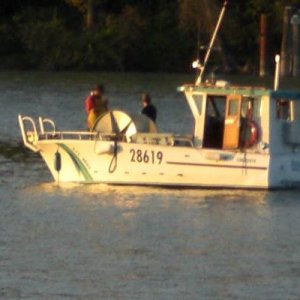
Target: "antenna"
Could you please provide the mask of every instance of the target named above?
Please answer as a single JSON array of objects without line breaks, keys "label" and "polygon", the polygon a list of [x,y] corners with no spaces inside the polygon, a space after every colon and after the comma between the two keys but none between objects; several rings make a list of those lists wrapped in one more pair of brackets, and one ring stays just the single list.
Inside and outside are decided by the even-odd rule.
[{"label": "antenna", "polygon": [[280,59],[280,55],[277,54],[275,57],[276,66],[275,69],[274,84],[274,90],[276,91],[278,89],[279,83],[279,75]]},{"label": "antenna", "polygon": [[228,2],[229,1],[225,0],[224,2],[215,28],[213,34],[208,48],[204,59],[203,65],[202,66],[199,62],[199,60],[193,62],[193,66],[194,68],[198,68],[200,69],[200,73],[196,81],[196,85],[199,85],[202,81],[202,77],[205,70],[206,65],[210,55],[210,53],[213,47],[217,34],[223,18],[225,12],[226,6]]}]

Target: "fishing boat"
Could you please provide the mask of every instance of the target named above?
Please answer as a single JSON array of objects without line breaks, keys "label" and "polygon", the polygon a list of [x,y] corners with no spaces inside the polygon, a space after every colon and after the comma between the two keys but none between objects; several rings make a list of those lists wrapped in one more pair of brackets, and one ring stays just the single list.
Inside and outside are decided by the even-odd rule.
[{"label": "fishing boat", "polygon": [[181,135],[157,132],[155,124],[144,116],[133,116],[122,111],[109,111],[98,118],[91,131],[58,131],[53,120],[41,117],[36,120],[30,117],[19,115],[18,119],[23,140],[26,147],[40,154],[45,161],[55,181],[62,182],[95,183],[133,185],[143,185],[177,187],[199,187],[261,189],[288,188],[300,186],[300,92],[278,89],[279,56],[276,57],[276,72],[273,88],[249,86],[236,86],[224,81],[210,81],[202,80],[206,64],[226,7],[226,1],[223,6],[202,66],[198,60],[192,64],[199,72],[196,82],[178,87],[178,91],[185,94],[185,99],[194,119],[194,131],[189,135]]}]

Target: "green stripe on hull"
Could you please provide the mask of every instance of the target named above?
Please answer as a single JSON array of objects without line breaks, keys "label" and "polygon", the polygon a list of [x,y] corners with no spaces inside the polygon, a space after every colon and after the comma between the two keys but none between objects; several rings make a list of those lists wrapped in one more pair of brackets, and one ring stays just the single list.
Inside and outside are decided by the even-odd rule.
[{"label": "green stripe on hull", "polygon": [[80,174],[82,174],[86,182],[87,181],[93,181],[93,179],[91,175],[88,170],[84,164],[76,154],[66,145],[62,143],[58,143],[57,145],[63,149],[70,157],[73,162],[75,167]]}]

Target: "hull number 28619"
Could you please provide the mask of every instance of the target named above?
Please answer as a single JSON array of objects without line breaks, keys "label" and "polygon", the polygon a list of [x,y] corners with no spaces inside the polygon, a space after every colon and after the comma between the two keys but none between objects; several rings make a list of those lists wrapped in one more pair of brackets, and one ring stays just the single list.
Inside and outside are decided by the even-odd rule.
[{"label": "hull number 28619", "polygon": [[163,159],[163,153],[160,151],[156,151],[150,150],[152,151],[144,150],[145,151],[138,149],[130,149],[131,158],[131,162],[145,163],[156,164],[161,164]]}]

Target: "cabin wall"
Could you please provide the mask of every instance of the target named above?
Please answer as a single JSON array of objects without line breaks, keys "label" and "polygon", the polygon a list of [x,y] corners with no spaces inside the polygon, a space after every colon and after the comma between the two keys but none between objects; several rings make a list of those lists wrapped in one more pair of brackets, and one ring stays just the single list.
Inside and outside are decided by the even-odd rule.
[{"label": "cabin wall", "polygon": [[276,104],[275,99],[270,99],[270,120],[269,124],[270,136],[270,153],[274,154],[283,153],[287,151],[286,147],[283,142],[283,127],[286,122],[286,121],[278,119],[277,117]]},{"label": "cabin wall", "polygon": [[205,122],[205,117],[206,99],[206,95],[202,93],[197,93],[190,91],[186,91],[185,94],[187,101],[193,115],[195,124],[194,131],[194,144],[199,147],[201,147],[203,143],[204,126]]},{"label": "cabin wall", "polygon": [[293,152],[296,148],[300,148],[300,107],[298,101],[290,100],[288,102],[288,106],[287,110],[288,112],[281,116],[278,106],[279,101],[286,101],[281,99],[271,99],[270,104],[270,138],[271,142],[270,147],[270,152],[273,154],[280,154]]},{"label": "cabin wall", "polygon": [[258,119],[255,119],[255,120],[259,126],[260,137],[260,141],[261,145],[266,145],[266,149],[268,152],[269,147],[271,131],[270,133],[270,121],[271,123],[269,111],[270,111],[270,97],[268,96],[262,96],[259,111],[259,115]]},{"label": "cabin wall", "polygon": [[283,126],[283,132],[284,142],[295,149],[300,149],[300,102],[298,101],[292,101],[291,104],[291,113],[292,117],[290,121],[285,122]]}]

